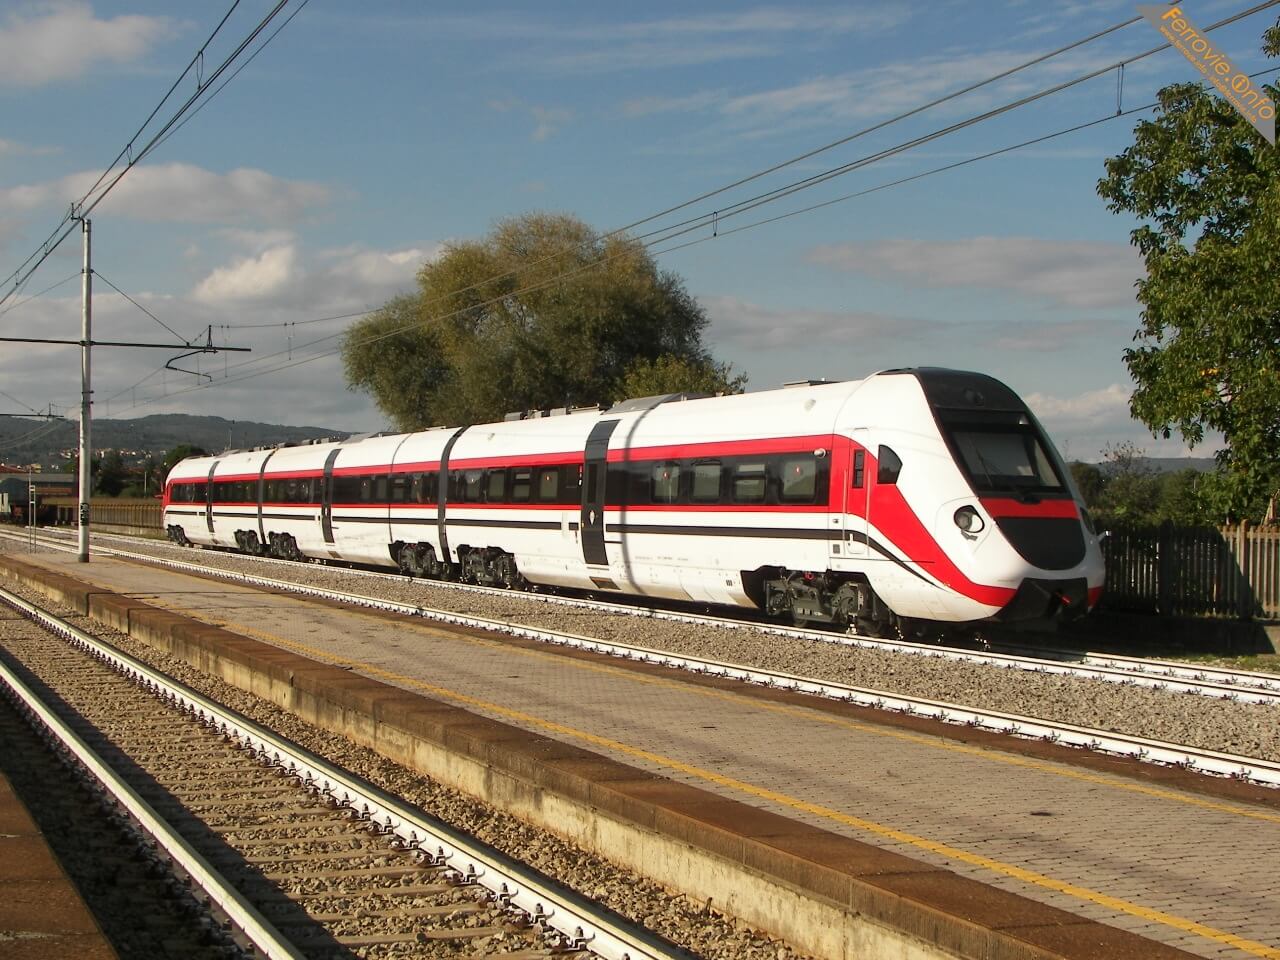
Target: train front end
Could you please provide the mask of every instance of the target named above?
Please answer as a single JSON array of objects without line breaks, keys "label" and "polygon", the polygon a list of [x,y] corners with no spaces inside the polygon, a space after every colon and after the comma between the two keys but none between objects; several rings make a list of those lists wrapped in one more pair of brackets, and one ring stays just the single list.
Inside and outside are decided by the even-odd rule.
[{"label": "train front end", "polygon": [[1094,524],[1062,459],[1026,404],[1006,385],[986,375],[958,371],[923,369],[916,373],[942,438],[973,496],[941,505],[939,520],[954,525],[964,545],[962,559],[973,564],[975,574],[1011,592],[989,619],[1006,622],[1076,618],[1096,605],[1103,589],[1104,564]]},{"label": "train front end", "polygon": [[980,373],[932,368],[884,371],[869,380],[856,401],[862,415],[872,411],[867,460],[873,463],[891,456],[898,469],[871,487],[866,513],[869,540],[890,563],[872,564],[871,586],[900,619],[958,624],[983,622],[1022,623],[1075,619],[1096,605],[1103,589],[1104,565],[1097,533],[1065,465],[1023,399],[999,381]]}]

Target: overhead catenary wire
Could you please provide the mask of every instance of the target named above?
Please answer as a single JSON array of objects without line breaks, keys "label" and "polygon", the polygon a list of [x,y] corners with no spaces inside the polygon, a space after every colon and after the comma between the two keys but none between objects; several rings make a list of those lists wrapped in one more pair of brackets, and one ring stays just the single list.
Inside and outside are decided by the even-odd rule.
[{"label": "overhead catenary wire", "polygon": [[[862,167],[896,155],[1056,94],[1168,49],[1167,43],[1131,56],[941,128],[913,139],[737,202],[728,207],[718,209],[648,233],[638,235],[637,239],[647,239],[668,232],[667,239],[715,224],[717,228],[726,219],[825,182]],[[1216,30],[1277,4],[1280,0],[1266,0],[1245,10],[1221,19],[1204,28],[1205,33]]]},{"label": "overhead catenary wire", "polygon": [[[918,138],[885,151],[881,151],[848,164],[842,165],[809,178],[785,186],[739,203],[737,207],[729,208],[728,214],[723,210],[708,214],[702,217],[666,228],[662,231],[655,231],[644,236],[648,238],[656,237],[656,239],[650,239],[646,246],[651,246],[668,241],[687,232],[691,229],[697,229],[699,224],[705,223],[708,217],[714,216],[718,221],[729,215],[744,213],[748,210],[799,191],[826,181],[834,177],[872,162],[907,150],[956,130],[1015,108],[1052,94],[1116,68],[1116,64],[1112,64],[1100,70],[1093,71],[1072,81],[1068,81],[1034,95],[1026,97],[1012,103],[969,119],[958,124],[951,125],[924,137]],[[216,383],[240,382],[258,376],[262,376],[328,356],[332,356],[335,351],[328,352],[301,358],[263,370],[256,371],[232,378],[228,376]],[[1232,16],[1216,22],[1207,29],[1216,29],[1274,5],[1280,0],[1270,0],[1270,2],[1258,4]],[[582,265],[547,280],[525,290],[537,289],[548,284],[560,281],[588,269],[593,269],[605,261],[596,262]],[[386,332],[378,336],[358,343],[365,343],[374,342],[394,336],[420,325],[418,322],[398,329]],[[285,350],[281,352],[260,357],[245,364],[237,364],[229,368],[228,372],[238,367],[244,367],[254,364],[261,364],[285,355]],[[321,338],[291,349],[303,349],[308,347],[318,345],[334,339],[343,334],[337,334]],[[1128,63],[1164,49],[1164,45],[1119,62]],[[943,169],[952,169],[957,166],[972,162],[979,158],[971,158],[956,165],[950,165],[933,172],[939,172]],[[991,156],[1017,148],[1019,144],[1014,146],[991,152]],[[734,232],[738,232],[737,228],[727,231],[719,231],[722,236]],[[914,179],[918,179],[921,174],[915,177],[904,178],[902,182],[909,182]],[[1037,138],[1033,141],[1029,141],[1027,145],[1031,142],[1043,142],[1043,138]],[[157,398],[142,401],[143,405],[153,401]],[[194,388],[189,388],[176,393],[185,393]],[[649,222],[654,218],[649,218],[638,222]],[[1132,21],[1127,21],[1115,27],[1126,25]],[[613,233],[599,235],[599,237],[611,236]],[[1081,41],[1069,46],[1069,48],[1079,45]],[[1041,57],[1035,62],[1042,62],[1045,57]],[[852,136],[840,142],[847,142]],[[1058,135],[1070,131],[1061,131]],[[273,326],[276,324],[269,324],[263,326]],[[883,185],[877,189],[885,189]],[[656,213],[655,218],[662,215]],[[919,111],[910,111],[909,114]],[[791,215],[797,215],[794,211]],[[745,229],[753,225],[748,225]]]},{"label": "overhead catenary wire", "polygon": [[[770,218],[719,232],[719,237],[724,237],[918,180],[1022,149],[1155,108],[1159,104],[1153,102],[1118,113],[1109,112],[1104,116],[938,167]],[[261,376],[277,373],[336,355],[338,351],[329,350],[274,365],[268,369],[249,372],[235,377],[227,377],[209,384],[201,384],[177,390],[160,397],[146,398],[134,406],[140,406],[218,385],[243,382]],[[603,265],[613,259],[627,254],[620,252],[602,260],[582,264],[571,270],[517,290],[515,294],[533,292]],[[419,321],[358,341],[358,345],[368,345],[403,334],[430,321]],[[671,247],[654,251],[657,256],[711,241],[719,238],[708,235]],[[244,367],[286,356],[285,350],[230,367]],[[302,344],[302,348],[319,345],[343,335],[334,334]],[[484,303],[470,305],[467,309],[492,305],[513,294],[509,292]],[[649,249],[667,241],[671,237],[660,237],[643,244]],[[1255,78],[1280,71],[1280,66],[1253,73],[1250,77]]]},{"label": "overhead catenary wire", "polygon": [[76,273],[72,274],[32,295],[11,305],[6,309],[0,312],[0,320],[8,314],[49,293],[63,285],[82,276],[81,272],[77,271]]},{"label": "overhead catenary wire", "polygon": [[[633,239],[664,243],[706,227],[711,227],[721,235],[734,232],[720,229],[720,222],[872,164],[1063,91],[1167,49],[1169,44],[1162,44],[1023,98],[1005,104],[891,148],[885,149],[708,213],[638,235]],[[1137,16],[1118,23],[898,114],[731,183],[610,231],[593,235],[584,243],[598,243],[618,236],[629,230],[730,190],[911,117],[1106,36],[1143,19]],[[455,290],[430,302],[436,303],[494,282],[516,276],[565,254],[559,252]],[[1280,0],[1266,0],[1211,24],[1205,32],[1219,29],[1277,4]],[[251,364],[264,362],[277,355],[267,355],[247,362]],[[309,346],[324,340],[302,345]]]},{"label": "overhead catenary wire", "polygon": [[94,269],[94,276],[104,282],[139,310],[181,341],[189,344],[190,338],[184,337],[129,295],[122,290],[108,278],[102,274],[100,270]]},{"label": "overhead catenary wire", "polygon": [[[734,206],[714,212],[720,237],[730,233],[719,226],[720,222],[882,160],[899,154],[975,124],[1052,95],[1115,69],[1116,62],[1097,69],[899,144],[740,202]],[[285,364],[237,377],[224,376],[218,383],[232,383],[299,365],[331,355],[334,351],[294,360],[291,355],[296,350],[319,345],[340,337],[340,333],[328,336],[228,367],[227,372],[266,363],[288,354],[289,359]],[[636,237],[648,248],[671,241],[705,227],[712,213]],[[533,286],[522,288],[518,293],[531,292],[608,262],[608,258],[583,264]],[[1220,28],[1268,7],[1275,6],[1280,0],[1268,0],[1215,22],[1206,31]],[[357,345],[366,345],[396,336],[430,321],[418,321],[370,338],[356,341]],[[1119,63],[1132,63],[1167,48],[1167,44],[1122,59]],[[507,293],[479,306],[490,305],[511,294]],[[482,284],[474,284],[463,289],[473,289]]]},{"label": "overhead catenary wire", "polygon": [[[12,296],[58,247],[75,228],[72,222],[87,217],[133,167],[153,151],[169,132],[230,66],[263,31],[290,0],[280,0],[206,79],[201,76],[196,90],[161,127],[144,146],[134,153],[133,145],[159,109],[155,110],[140,130],[121,152],[113,163],[84,195],[72,205],[47,240],[14,271],[0,286],[14,285],[0,294],[0,306]],[[113,178],[109,175],[119,164],[121,158],[128,158]],[[203,47],[193,62],[202,62]],[[191,71],[189,67],[180,77],[178,83]],[[273,34],[263,44],[264,48],[277,34]],[[218,86],[210,96],[224,88],[224,84]],[[172,89],[160,103],[160,107],[168,99]]]}]

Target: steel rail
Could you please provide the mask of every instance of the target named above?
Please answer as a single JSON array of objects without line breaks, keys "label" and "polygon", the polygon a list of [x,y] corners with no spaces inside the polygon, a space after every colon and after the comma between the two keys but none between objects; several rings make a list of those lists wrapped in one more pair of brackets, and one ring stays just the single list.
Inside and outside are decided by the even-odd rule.
[{"label": "steel rail", "polygon": [[[419,860],[455,873],[462,880],[485,887],[503,907],[524,913],[533,923],[558,932],[566,950],[583,950],[609,960],[691,960],[690,953],[629,922],[515,860],[436,819],[210,699],[1,587],[0,600],[54,633],[84,649],[226,736],[235,739],[248,751],[347,809],[380,833],[393,835],[405,849],[412,849]],[[295,953],[268,954],[272,957],[298,957]]]},{"label": "steel rail", "polygon": [[[590,599],[560,597],[528,592],[513,595],[542,602],[580,607],[604,612],[728,629],[747,629],[770,635],[1010,669],[1088,679],[1178,693],[1189,693],[1245,703],[1280,704],[1280,675],[1090,653],[1082,654],[1050,649],[1036,650],[1034,655],[982,651],[801,628]],[[429,584],[496,597],[513,597],[512,590],[427,579]],[[144,562],[181,562],[116,548],[103,548],[107,553]],[[402,575],[344,567],[343,572],[378,580],[407,581]],[[227,555],[297,568],[297,562],[235,553]]]},{"label": "steel rail", "polygon": [[[171,861],[216,905],[254,949],[272,960],[303,960],[304,956],[285,938],[125,781],[69,726],[4,662],[0,660],[0,680],[23,706],[99,784]],[[0,590],[0,599],[31,617],[25,600]]]},{"label": "steel rail", "polygon": [[[737,680],[1032,739],[1036,739],[1280,788],[1280,763],[1035,718],[992,711],[758,669],[725,662],[559,632],[264,577],[206,567],[184,561],[137,555],[140,560],[183,572],[193,572],[255,587],[262,587],[450,624],[494,631],[514,636],[673,668]],[[127,551],[111,551],[127,557]]]}]

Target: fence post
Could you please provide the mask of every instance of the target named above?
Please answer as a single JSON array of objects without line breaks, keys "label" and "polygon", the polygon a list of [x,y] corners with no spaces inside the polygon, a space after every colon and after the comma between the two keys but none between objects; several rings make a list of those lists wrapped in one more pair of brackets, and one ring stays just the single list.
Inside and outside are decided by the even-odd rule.
[{"label": "fence post", "polygon": [[1173,529],[1171,521],[1166,520],[1158,527],[1157,544],[1157,612],[1167,616],[1172,613],[1173,577],[1172,536]]},{"label": "fence post", "polygon": [[1240,581],[1240,588],[1237,594],[1237,613],[1240,619],[1251,619],[1253,612],[1253,601],[1252,578],[1249,564],[1250,544],[1248,533],[1249,523],[1247,519],[1242,519],[1237,528],[1237,541],[1236,558]]}]

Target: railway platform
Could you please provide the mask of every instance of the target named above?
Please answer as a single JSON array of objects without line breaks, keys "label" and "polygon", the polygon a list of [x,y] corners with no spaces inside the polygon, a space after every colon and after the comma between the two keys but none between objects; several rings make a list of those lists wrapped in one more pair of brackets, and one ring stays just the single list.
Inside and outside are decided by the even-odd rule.
[{"label": "railway platform", "polygon": [[338,606],[103,557],[84,566],[61,554],[0,555],[0,572],[437,779],[475,795],[791,941],[816,956],[868,960],[881,958],[1280,958],[1280,798],[1275,791],[766,689],[387,614]]},{"label": "railway platform", "polygon": [[0,955],[13,960],[62,960],[73,957],[89,960],[115,960],[117,954],[99,928],[76,888],[69,879],[6,774],[0,769]]}]

